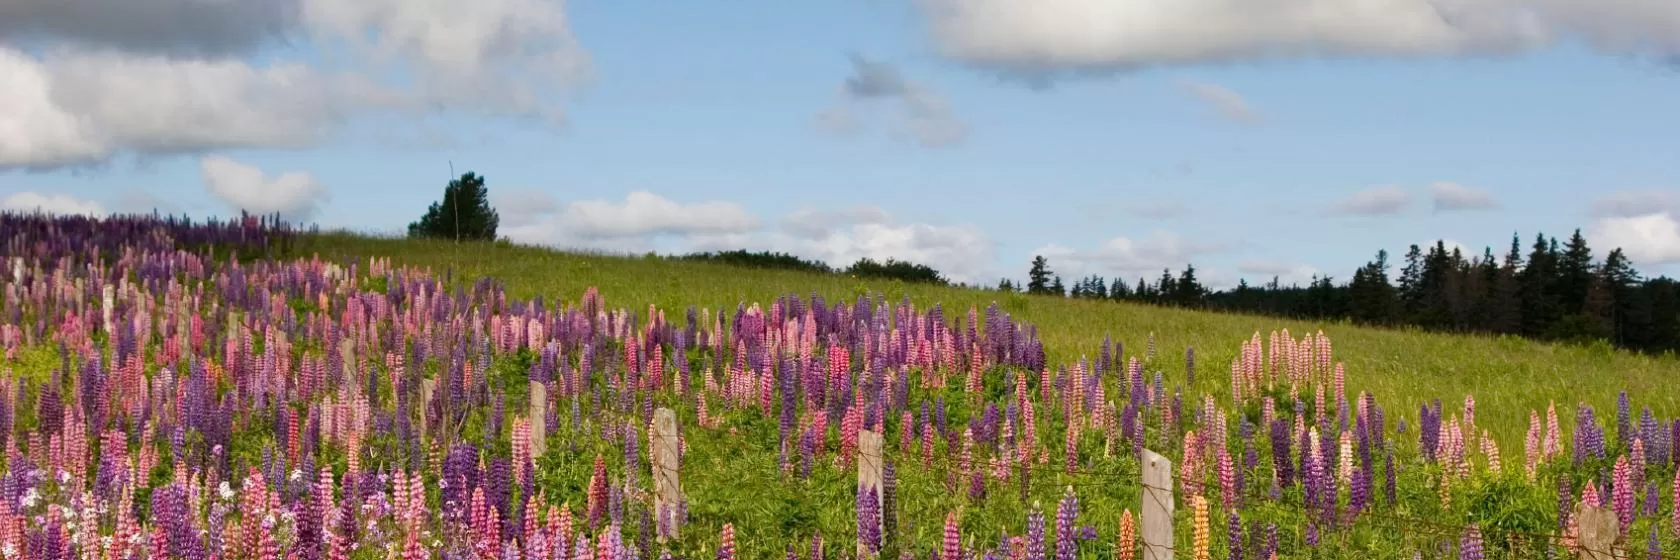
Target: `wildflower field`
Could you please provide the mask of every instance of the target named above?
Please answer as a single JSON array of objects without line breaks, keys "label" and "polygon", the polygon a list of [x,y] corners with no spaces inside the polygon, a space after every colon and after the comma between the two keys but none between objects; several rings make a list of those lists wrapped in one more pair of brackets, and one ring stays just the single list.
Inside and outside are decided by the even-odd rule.
[{"label": "wildflower field", "polygon": [[[1149,449],[1173,461],[1175,558],[1565,558],[1584,553],[1580,512],[1609,512],[1622,557],[1674,558],[1680,549],[1680,361],[1587,348],[1370,329],[899,284],[852,284],[842,279],[649,259],[570,255],[525,248],[304,234],[264,220],[206,222],[1,215],[0,381],[0,554],[9,559],[449,558],[603,560],[888,558],[1055,560],[1144,558],[1140,454]],[[652,419],[661,407],[676,411],[682,500],[655,508]],[[883,434],[883,484],[858,488],[859,433]]]}]

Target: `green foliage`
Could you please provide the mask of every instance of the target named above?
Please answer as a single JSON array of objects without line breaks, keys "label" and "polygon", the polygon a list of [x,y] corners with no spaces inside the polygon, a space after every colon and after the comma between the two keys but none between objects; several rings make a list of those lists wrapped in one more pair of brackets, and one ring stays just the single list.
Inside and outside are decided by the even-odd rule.
[{"label": "green foliage", "polygon": [[913,283],[923,283],[939,285],[948,285],[949,281],[936,270],[928,266],[889,258],[884,261],[877,261],[866,257],[855,262],[844,271],[845,274],[861,278],[890,279]]},{"label": "green foliage", "polygon": [[496,210],[490,207],[487,189],[481,176],[469,171],[447,185],[442,201],[433,203],[419,221],[409,224],[409,237],[441,238],[460,241],[465,240],[494,241],[499,223],[499,216]]},{"label": "green foliage", "polygon": [[805,259],[786,253],[766,251],[749,252],[745,250],[731,250],[729,251],[691,253],[677,258],[681,260],[707,262],[752,268],[790,270],[820,273],[830,273],[835,272],[833,268],[821,262]]}]

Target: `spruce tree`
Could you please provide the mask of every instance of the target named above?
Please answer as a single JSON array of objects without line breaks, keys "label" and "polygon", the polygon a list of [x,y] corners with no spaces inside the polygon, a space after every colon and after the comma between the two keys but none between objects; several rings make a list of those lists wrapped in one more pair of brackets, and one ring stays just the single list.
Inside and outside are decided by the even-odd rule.
[{"label": "spruce tree", "polygon": [[419,221],[409,224],[408,235],[412,237],[494,241],[499,223],[499,215],[490,205],[483,177],[469,171],[447,185],[442,201],[433,203]]},{"label": "spruce tree", "polygon": [[1027,286],[1027,292],[1030,294],[1046,294],[1050,292],[1050,285],[1049,281],[1052,274],[1048,267],[1047,259],[1041,255],[1036,255],[1032,261],[1029,273],[1029,280]]}]

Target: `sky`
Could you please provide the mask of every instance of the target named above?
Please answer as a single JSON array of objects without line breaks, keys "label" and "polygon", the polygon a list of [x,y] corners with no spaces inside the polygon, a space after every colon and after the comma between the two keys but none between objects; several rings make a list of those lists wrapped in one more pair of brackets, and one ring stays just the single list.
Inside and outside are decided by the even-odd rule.
[{"label": "sky", "polygon": [[1212,287],[1329,275],[1342,282],[1383,248],[1395,263],[1408,245],[1436,243],[1503,254],[1513,236],[1586,234],[1598,257],[1619,246],[1647,276],[1680,271],[1680,12],[1670,0],[745,0],[699,3],[603,0],[8,0],[0,12],[0,208],[95,214],[158,211],[195,216],[272,213],[325,227],[395,235],[420,216],[452,177],[470,170],[484,176],[506,237],[525,243],[632,253],[743,249],[783,251],[843,266],[865,256],[929,264],[957,281],[991,285],[1005,277],[1022,282],[1034,254],[1069,281],[1089,275],[1153,279],[1191,263]]}]

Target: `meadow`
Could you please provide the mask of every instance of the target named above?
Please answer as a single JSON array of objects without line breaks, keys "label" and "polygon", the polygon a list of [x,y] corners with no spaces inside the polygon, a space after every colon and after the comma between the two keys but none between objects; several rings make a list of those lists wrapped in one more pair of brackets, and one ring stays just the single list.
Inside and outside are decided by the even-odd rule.
[{"label": "meadow", "polygon": [[[1647,558],[1680,553],[1680,391],[1672,387],[1680,362],[1589,347],[1407,332],[893,283],[645,258],[569,254],[528,247],[285,233],[256,221],[198,224],[0,215],[5,285],[0,421],[6,464],[0,487],[0,552],[7,558],[509,558],[569,560],[823,558],[865,557],[1010,560],[1139,559],[1140,452],[1152,449],[1175,462],[1175,555],[1191,558],[1564,558],[1581,552],[1576,506],[1613,512],[1623,549]],[[672,508],[654,508],[650,421],[657,407],[677,412],[683,500]],[[880,488],[857,487],[858,437],[865,430],[883,434],[887,475]],[[542,385],[543,418],[525,415],[534,383]],[[528,437],[533,425],[549,427],[539,455]]]}]

